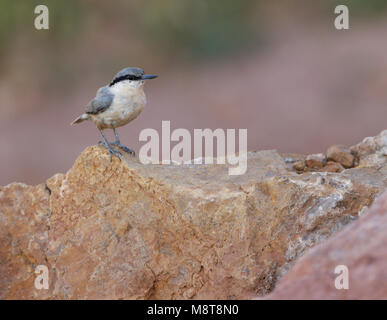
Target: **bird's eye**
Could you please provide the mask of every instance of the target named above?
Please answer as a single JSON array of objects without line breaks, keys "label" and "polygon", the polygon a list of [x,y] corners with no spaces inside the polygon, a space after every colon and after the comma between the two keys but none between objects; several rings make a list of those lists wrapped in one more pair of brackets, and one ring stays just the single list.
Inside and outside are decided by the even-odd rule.
[{"label": "bird's eye", "polygon": [[128,80],[135,81],[135,80],[139,80],[142,78],[133,75],[129,75],[128,78]]}]

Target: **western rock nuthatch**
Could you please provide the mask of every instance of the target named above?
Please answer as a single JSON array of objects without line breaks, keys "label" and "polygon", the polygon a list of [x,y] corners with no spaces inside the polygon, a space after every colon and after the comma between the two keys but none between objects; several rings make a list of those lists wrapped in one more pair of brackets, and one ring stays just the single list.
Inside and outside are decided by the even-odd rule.
[{"label": "western rock nuthatch", "polygon": [[[100,142],[108,151],[112,161],[112,154],[120,159],[121,152],[116,150],[111,146],[116,146],[128,153],[135,154],[134,150],[121,144],[116,129],[134,120],[142,111],[146,103],[146,98],[143,89],[145,80],[156,78],[156,75],[145,75],[143,70],[139,68],[126,68],[117,73],[109,85],[102,87],[98,90],[95,98],[89,102],[84,113],[72,122],[72,125],[88,120],[92,120],[100,132],[104,140]],[[113,129],[117,141],[111,143],[107,140],[103,132],[106,129]]]}]

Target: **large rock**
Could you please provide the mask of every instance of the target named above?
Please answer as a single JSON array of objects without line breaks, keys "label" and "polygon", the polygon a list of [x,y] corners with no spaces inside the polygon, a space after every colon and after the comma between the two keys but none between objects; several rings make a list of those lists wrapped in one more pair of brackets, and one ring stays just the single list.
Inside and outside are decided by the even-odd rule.
[{"label": "large rock", "polygon": [[[121,162],[114,158],[112,163],[108,154],[101,146],[86,148],[66,175],[57,174],[44,184],[33,187],[15,183],[0,189],[0,299],[39,298],[64,299],[97,299],[101,298],[124,299],[196,299],[203,298],[222,299],[248,298],[270,292],[278,280],[307,249],[325,240],[356,218],[387,185],[386,163],[381,154],[377,155],[379,161],[340,172],[302,172],[293,169],[294,163],[303,161],[304,156],[293,155],[281,156],[274,150],[248,153],[248,171],[242,176],[229,176],[227,165],[142,165],[137,159],[127,156]],[[49,289],[36,290],[34,286],[35,267],[43,264],[49,268]]]},{"label": "large rock", "polygon": [[[387,299],[387,191],[374,203],[371,209],[366,211],[356,222],[348,226],[344,230],[323,243],[313,248],[298,261],[290,272],[286,274],[272,294],[266,298],[271,299]],[[343,277],[346,271],[338,269],[335,273],[336,266],[347,266],[348,288],[341,288],[340,284],[344,284]],[[339,284],[340,290],[336,288],[335,281]]]}]

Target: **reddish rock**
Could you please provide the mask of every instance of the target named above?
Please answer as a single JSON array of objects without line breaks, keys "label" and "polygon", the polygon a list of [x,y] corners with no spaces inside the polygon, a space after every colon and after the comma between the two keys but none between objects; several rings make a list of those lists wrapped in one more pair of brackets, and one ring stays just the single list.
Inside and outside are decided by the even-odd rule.
[{"label": "reddish rock", "polygon": [[351,153],[350,149],[348,147],[341,145],[334,145],[329,148],[328,147],[327,154],[328,160],[331,160],[339,163],[345,168],[349,168],[353,167],[354,163],[354,157]]},{"label": "reddish rock", "polygon": [[[269,299],[387,299],[387,191],[356,221],[349,225],[336,235],[332,237],[327,241],[313,248],[299,260],[289,272],[280,281],[273,293],[266,298]],[[344,265],[348,267],[349,288],[337,290],[335,286],[335,279],[340,275],[333,272],[338,265]]]},{"label": "reddish rock", "polygon": [[[308,249],[326,240],[356,219],[387,186],[387,160],[378,154],[377,165],[347,169],[342,172],[294,172],[293,163],[304,160],[304,156],[281,156],[274,150],[248,153],[247,172],[240,176],[229,176],[227,165],[143,165],[134,157],[126,156],[120,161],[115,157],[111,163],[109,155],[100,145],[85,149],[68,173],[55,175],[44,184],[33,187],[20,184],[13,184],[0,188],[0,299],[240,299],[266,294],[272,290],[277,282]],[[38,290],[34,287],[35,269],[40,264],[49,268],[49,290]]]},{"label": "reddish rock", "polygon": [[19,183],[14,183],[4,187],[0,187],[0,300],[5,298],[12,299],[21,299],[46,298],[52,295],[52,290],[46,290],[40,291],[35,289],[34,284],[34,274],[36,266],[40,264],[44,264],[49,265],[46,259],[45,253],[48,246],[48,221],[51,213],[49,207],[49,192],[43,184],[34,187]]},{"label": "reddish rock", "polygon": [[323,167],[326,163],[327,160],[325,155],[321,153],[317,154],[312,154],[307,156],[305,162],[307,167],[314,169],[319,169]]},{"label": "reddish rock", "polygon": [[321,169],[321,171],[330,172],[340,172],[344,170],[343,166],[339,163],[332,161],[328,161],[326,165]]},{"label": "reddish rock", "polygon": [[296,171],[301,172],[305,170],[306,165],[305,160],[300,160],[296,162],[295,162],[293,167]]}]

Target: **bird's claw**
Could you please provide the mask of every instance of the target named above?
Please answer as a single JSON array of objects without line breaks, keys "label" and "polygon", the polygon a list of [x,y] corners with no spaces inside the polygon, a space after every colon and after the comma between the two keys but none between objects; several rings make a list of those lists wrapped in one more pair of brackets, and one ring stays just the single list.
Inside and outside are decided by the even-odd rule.
[{"label": "bird's claw", "polygon": [[122,154],[122,153],[118,151],[113,149],[111,145],[112,144],[109,144],[105,142],[100,141],[99,144],[100,144],[106,148],[110,155],[110,161],[112,161],[112,155],[116,156],[121,162],[120,154],[121,156]]},{"label": "bird's claw", "polygon": [[135,156],[135,151],[133,149],[121,144],[122,143],[116,142],[115,142],[111,143],[111,144],[116,146],[120,148],[124,151],[131,154],[131,155]]}]

